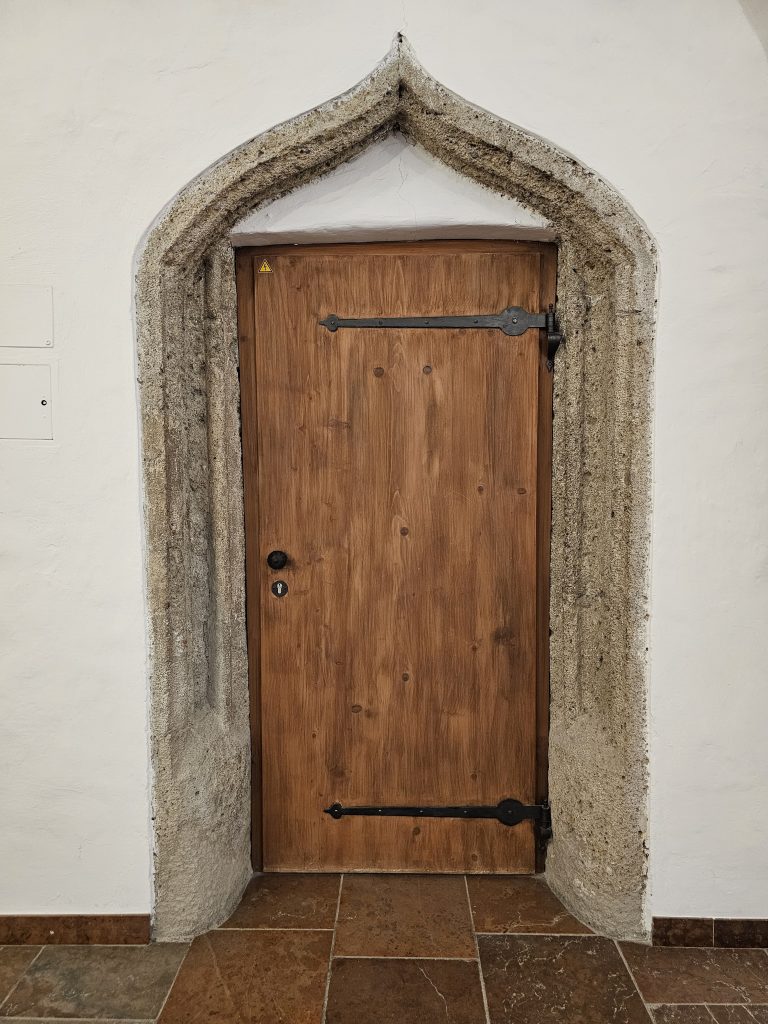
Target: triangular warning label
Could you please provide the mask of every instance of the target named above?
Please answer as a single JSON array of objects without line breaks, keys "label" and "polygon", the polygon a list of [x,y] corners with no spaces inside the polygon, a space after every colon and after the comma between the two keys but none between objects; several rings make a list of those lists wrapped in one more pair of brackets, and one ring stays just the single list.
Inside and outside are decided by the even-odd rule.
[{"label": "triangular warning label", "polygon": [[270,265],[266,259],[263,259],[259,267],[259,273],[272,273],[272,269]]}]

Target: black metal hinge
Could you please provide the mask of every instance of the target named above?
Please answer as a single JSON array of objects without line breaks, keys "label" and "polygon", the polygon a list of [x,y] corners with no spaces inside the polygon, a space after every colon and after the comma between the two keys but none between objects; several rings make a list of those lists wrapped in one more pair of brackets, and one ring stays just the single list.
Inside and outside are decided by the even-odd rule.
[{"label": "black metal hinge", "polygon": [[496,314],[480,314],[457,316],[398,317],[339,318],[335,313],[318,322],[332,332],[342,328],[424,328],[435,329],[478,328],[499,329],[509,336],[518,336],[533,328],[544,329],[547,335],[547,367],[553,369],[555,355],[564,338],[558,327],[554,306],[550,305],[547,313],[533,314],[519,307],[509,307]]},{"label": "black metal hinge", "polygon": [[496,806],[480,805],[435,807],[429,806],[420,807],[412,806],[359,806],[345,807],[340,803],[334,803],[323,812],[338,820],[346,816],[389,816],[427,818],[495,819],[505,826],[514,826],[525,820],[532,820],[538,828],[540,837],[545,840],[551,836],[551,812],[549,804],[533,805],[525,805],[512,797],[500,801]]}]

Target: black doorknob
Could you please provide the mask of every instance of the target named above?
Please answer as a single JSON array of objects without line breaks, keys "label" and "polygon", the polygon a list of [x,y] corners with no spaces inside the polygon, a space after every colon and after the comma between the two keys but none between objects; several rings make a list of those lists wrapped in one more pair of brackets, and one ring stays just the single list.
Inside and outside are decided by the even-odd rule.
[{"label": "black doorknob", "polygon": [[288,556],[284,551],[278,550],[273,550],[268,555],[266,560],[269,567],[274,570],[279,570],[285,567],[288,562]]}]

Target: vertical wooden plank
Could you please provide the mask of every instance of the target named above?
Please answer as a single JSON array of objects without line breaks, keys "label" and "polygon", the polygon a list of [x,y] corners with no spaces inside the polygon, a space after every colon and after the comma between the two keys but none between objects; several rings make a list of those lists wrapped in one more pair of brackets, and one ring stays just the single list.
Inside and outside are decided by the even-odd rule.
[{"label": "vertical wooden plank", "polygon": [[246,552],[246,620],[251,732],[251,857],[254,870],[260,870],[263,865],[262,836],[262,779],[261,760],[262,746],[260,674],[260,589],[258,557],[259,552],[257,406],[255,351],[255,280],[254,257],[251,251],[240,250],[235,253],[241,402],[241,418]]}]

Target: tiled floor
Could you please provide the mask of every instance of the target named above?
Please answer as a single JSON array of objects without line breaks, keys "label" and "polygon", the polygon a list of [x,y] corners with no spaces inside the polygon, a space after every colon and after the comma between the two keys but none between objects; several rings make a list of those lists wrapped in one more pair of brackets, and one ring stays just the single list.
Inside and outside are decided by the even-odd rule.
[{"label": "tiled floor", "polygon": [[169,1024],[412,1024],[696,1024],[768,1024],[768,955],[765,950],[652,947],[614,942],[594,934],[570,915],[540,879],[525,877],[376,875],[272,875],[255,878],[237,911],[225,925],[187,945],[0,947],[0,1017],[38,1021],[66,1018],[69,1022],[112,1020]]}]

